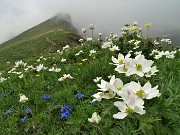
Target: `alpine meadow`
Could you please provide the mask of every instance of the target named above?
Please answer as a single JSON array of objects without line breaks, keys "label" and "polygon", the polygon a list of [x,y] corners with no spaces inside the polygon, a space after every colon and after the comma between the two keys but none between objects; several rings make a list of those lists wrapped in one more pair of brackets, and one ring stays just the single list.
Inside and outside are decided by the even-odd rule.
[{"label": "alpine meadow", "polygon": [[[56,16],[24,32],[12,39],[0,45],[0,135],[7,135],[90,135],[176,135],[180,134],[180,71],[180,48],[171,45],[171,40],[162,38],[153,39],[148,37],[153,25],[149,22],[141,26],[136,22],[131,24],[125,23],[120,35],[111,32],[108,37],[103,38],[103,32],[95,36],[96,26],[92,23],[86,28],[82,28],[81,34],[77,34],[77,30],[70,22]],[[143,26],[146,30],[142,31]],[[87,37],[88,34],[92,36]]]}]

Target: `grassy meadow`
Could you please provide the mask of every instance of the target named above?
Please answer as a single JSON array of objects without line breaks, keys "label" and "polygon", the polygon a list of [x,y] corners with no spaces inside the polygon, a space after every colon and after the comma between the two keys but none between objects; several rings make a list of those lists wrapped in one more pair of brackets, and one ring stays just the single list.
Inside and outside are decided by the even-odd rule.
[{"label": "grassy meadow", "polygon": [[[180,86],[179,82],[180,78],[180,50],[169,45],[169,40],[154,41],[147,36],[142,36],[140,30],[136,24],[132,26],[126,25],[122,30],[122,36],[118,36],[113,33],[105,40],[101,36],[101,32],[99,35],[99,40],[96,41],[91,38],[80,37],[79,45],[66,46],[72,41],[67,38],[64,39],[63,32],[56,34],[59,30],[54,29],[54,31],[46,34],[51,34],[48,38],[49,43],[44,38],[30,39],[34,36],[29,35],[29,40],[19,44],[16,47],[10,40],[8,47],[9,53],[0,49],[1,57],[6,60],[0,61],[2,73],[0,76],[0,131],[1,135],[26,135],[71,135],[75,134],[80,135],[87,135],[85,134],[97,135],[176,135],[180,134],[179,124],[180,126]],[[49,52],[45,43],[52,45],[57,44],[56,52]],[[116,102],[125,104],[127,108],[123,112],[122,105],[117,108]],[[131,89],[136,89],[131,87],[132,84],[142,87],[133,93]],[[16,52],[18,60],[14,57],[8,57],[12,50]],[[33,54],[35,57],[30,62],[27,53]],[[30,48],[35,48],[31,50],[24,51],[24,43]],[[63,46],[58,44],[61,38],[66,41]],[[144,88],[148,81],[153,88]],[[45,55],[37,53],[46,49],[47,51]],[[93,36],[94,27],[90,24],[90,30]],[[40,45],[42,41],[43,45],[37,49],[32,45]],[[123,81],[123,86],[119,87],[119,80]],[[57,40],[52,41],[54,34],[56,35]],[[150,24],[146,24],[147,30],[149,31]],[[152,66],[156,66],[157,70],[153,70]],[[121,55],[127,58],[118,58]],[[8,68],[2,65],[7,65],[10,64]],[[95,111],[97,115],[92,116]],[[82,33],[86,33],[85,28]],[[154,88],[157,84],[159,88]],[[126,117],[121,118],[122,114]],[[16,38],[17,42],[21,41]],[[21,62],[19,58],[23,58]],[[150,67],[146,65],[150,63]],[[149,71],[145,71],[148,67]],[[120,115],[115,115],[119,112]],[[129,93],[124,97],[123,95]]]}]

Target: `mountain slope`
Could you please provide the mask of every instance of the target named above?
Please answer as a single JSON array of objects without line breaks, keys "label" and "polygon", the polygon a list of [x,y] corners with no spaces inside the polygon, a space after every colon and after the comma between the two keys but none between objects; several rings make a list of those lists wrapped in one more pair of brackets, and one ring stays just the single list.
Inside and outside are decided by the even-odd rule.
[{"label": "mountain slope", "polygon": [[8,61],[13,62],[17,60],[28,60],[30,61],[40,56],[41,54],[46,55],[49,53],[55,52],[58,49],[60,49],[64,46],[68,44],[71,46],[76,46],[80,37],[76,34],[76,30],[74,26],[72,25],[70,16],[66,14],[57,14],[57,15],[50,19],[24,32],[12,39],[0,45],[0,70],[6,67],[7,65],[8,64],[4,63]]}]

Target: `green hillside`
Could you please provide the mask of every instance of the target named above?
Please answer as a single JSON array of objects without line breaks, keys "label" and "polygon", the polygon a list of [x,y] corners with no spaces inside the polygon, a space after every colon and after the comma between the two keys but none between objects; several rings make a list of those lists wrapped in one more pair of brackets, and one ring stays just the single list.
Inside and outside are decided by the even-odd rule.
[{"label": "green hillside", "polygon": [[66,20],[62,19],[57,16],[54,17],[24,32],[12,39],[0,45],[0,70],[1,70],[10,65],[6,63],[7,61],[12,62],[19,60],[26,60],[30,61],[33,60],[41,55],[46,55],[55,51],[62,48],[63,46],[67,45],[74,46],[78,44],[79,37],[76,33],[76,30],[70,22]]},{"label": "green hillside", "polygon": [[[76,47],[67,47],[49,55],[43,54],[35,59],[29,62],[29,59],[17,62],[8,70],[0,74],[0,135],[54,135],[179,135],[180,131],[179,127],[180,123],[180,86],[179,81],[180,69],[180,49],[169,46],[169,39],[165,39],[158,41],[142,36],[138,25],[130,27],[127,23],[122,30],[124,35],[118,37],[112,32],[107,40],[102,39],[96,41],[92,39],[84,40]],[[57,36],[49,33],[49,39],[60,39]],[[65,42],[74,41],[64,35],[64,37],[69,40]],[[91,31],[95,30],[93,24],[91,24]],[[69,33],[68,30],[63,29],[64,33]],[[33,42],[38,41],[29,36]],[[61,30],[58,35],[63,35]],[[150,22],[146,27],[150,28]],[[46,41],[42,37],[42,42]],[[31,43],[30,39],[27,43]]]}]

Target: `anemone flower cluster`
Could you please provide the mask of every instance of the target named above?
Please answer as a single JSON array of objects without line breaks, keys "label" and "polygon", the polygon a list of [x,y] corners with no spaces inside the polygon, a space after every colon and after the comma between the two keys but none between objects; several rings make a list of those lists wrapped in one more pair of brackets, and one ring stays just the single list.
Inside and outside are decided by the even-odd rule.
[{"label": "anemone flower cluster", "polygon": [[120,50],[119,47],[113,44],[112,40],[109,39],[109,40],[103,43],[101,47],[105,49],[108,48],[109,48],[110,51],[119,51]]},{"label": "anemone flower cluster", "polygon": [[62,70],[59,68],[55,68],[53,67],[48,70],[51,72],[60,72]]},{"label": "anemone flower cluster", "polygon": [[42,64],[38,64],[40,65],[36,66],[36,71],[39,72],[44,69],[47,69],[47,67],[46,67]]},{"label": "anemone flower cluster", "polygon": [[159,51],[156,49],[157,50],[152,50],[152,53],[149,55],[152,56],[153,54],[155,59],[159,59],[164,56],[167,58],[172,59],[174,58],[177,51],[176,50],[174,51]]},{"label": "anemone flower cluster", "polygon": [[69,74],[64,74],[62,78],[61,76],[58,80],[59,81],[63,81],[67,79],[68,78],[72,79],[73,77]]},{"label": "anemone flower cluster", "polygon": [[130,83],[124,84],[122,80],[119,78],[115,78],[115,75],[113,75],[108,83],[107,81],[106,81],[102,79],[101,82],[101,84],[97,84],[98,88],[99,86],[99,92],[91,96],[95,98],[92,102],[98,101],[99,102],[103,99],[111,99],[115,97],[118,97],[115,99],[121,99],[121,101],[118,101],[114,102],[114,105],[121,111],[116,114],[113,115],[114,118],[118,119],[122,119],[126,117],[128,115],[134,112],[135,112],[141,115],[146,113],[145,112],[144,107],[144,100],[147,99],[145,100],[151,99],[155,97],[159,97],[161,94],[159,93],[158,86],[154,87],[151,86],[150,82],[146,82],[143,86],[138,82],[131,81]]},{"label": "anemone flower cluster", "polygon": [[154,62],[155,61],[145,59],[144,55],[138,54],[140,55],[138,55],[133,59],[134,58],[130,58],[131,54],[128,54],[125,56],[120,53],[118,54],[118,58],[114,58],[112,55],[112,60],[117,67],[114,69],[119,73],[125,73],[126,76],[135,75],[137,75],[141,77],[146,76],[150,77],[151,75],[155,75],[156,71],[157,73],[158,71],[154,65],[152,68],[152,66]]}]

